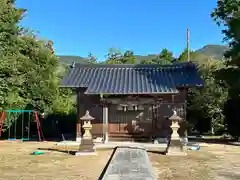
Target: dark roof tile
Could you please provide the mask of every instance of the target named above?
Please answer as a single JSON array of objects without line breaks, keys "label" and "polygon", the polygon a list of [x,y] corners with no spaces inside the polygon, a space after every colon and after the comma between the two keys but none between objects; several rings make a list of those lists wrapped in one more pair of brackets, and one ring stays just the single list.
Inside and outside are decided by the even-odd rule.
[{"label": "dark roof tile", "polygon": [[90,94],[97,94],[101,93],[106,94],[142,94],[165,93],[176,93],[178,92],[177,88],[184,86],[193,86],[202,85],[202,81],[197,72],[196,66],[192,63],[181,63],[173,65],[128,65],[124,64],[112,65],[97,65],[75,64],[75,67],[71,68],[68,73],[65,77],[62,82],[62,87],[86,87],[87,89],[85,93]]},{"label": "dark roof tile", "polygon": [[158,92],[165,93],[177,93],[178,91],[175,86],[171,77],[171,75],[167,74],[162,70],[149,69],[149,70],[144,69],[130,68],[100,68],[96,79],[91,81],[86,91],[87,94],[97,94],[101,93],[108,94],[139,94],[160,93]]}]

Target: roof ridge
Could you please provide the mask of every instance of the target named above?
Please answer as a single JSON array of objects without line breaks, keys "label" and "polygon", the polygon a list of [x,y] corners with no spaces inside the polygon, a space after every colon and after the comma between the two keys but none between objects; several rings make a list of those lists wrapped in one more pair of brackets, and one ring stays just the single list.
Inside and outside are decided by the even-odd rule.
[{"label": "roof ridge", "polygon": [[171,64],[166,65],[152,64],[87,64],[75,63],[75,61],[71,67],[71,68],[78,67],[99,68],[168,68],[183,67],[195,65],[194,63],[190,62],[183,62]]}]

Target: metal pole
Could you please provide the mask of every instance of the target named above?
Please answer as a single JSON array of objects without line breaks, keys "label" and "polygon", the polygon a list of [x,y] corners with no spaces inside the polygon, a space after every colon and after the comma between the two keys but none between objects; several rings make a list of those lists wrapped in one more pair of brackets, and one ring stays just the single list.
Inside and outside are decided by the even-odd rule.
[{"label": "metal pole", "polygon": [[187,61],[190,61],[190,36],[189,29],[187,29]]}]

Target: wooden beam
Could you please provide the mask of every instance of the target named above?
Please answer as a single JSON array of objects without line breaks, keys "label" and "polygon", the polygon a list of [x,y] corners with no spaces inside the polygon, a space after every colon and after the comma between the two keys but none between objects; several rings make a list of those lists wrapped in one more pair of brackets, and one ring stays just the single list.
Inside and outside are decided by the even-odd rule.
[{"label": "wooden beam", "polygon": [[81,112],[80,107],[80,93],[81,93],[78,88],[77,93],[77,115],[76,130],[76,141],[81,141],[82,136],[81,127],[81,123],[80,116]]},{"label": "wooden beam", "polygon": [[104,143],[107,143],[108,141],[108,107],[109,106],[105,105],[103,107],[103,129]]}]

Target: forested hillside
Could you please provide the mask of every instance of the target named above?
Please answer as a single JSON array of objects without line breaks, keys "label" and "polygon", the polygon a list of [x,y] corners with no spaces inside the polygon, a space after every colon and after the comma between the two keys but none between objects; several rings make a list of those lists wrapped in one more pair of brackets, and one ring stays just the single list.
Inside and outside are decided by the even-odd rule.
[{"label": "forested hillside", "polygon": [[[222,45],[205,45],[205,46],[195,51],[193,51],[204,56],[212,58],[221,60],[223,58],[224,54],[227,49],[227,47]],[[65,64],[70,64],[73,62],[86,63],[88,62],[87,57],[74,56],[66,55],[60,55],[58,56],[60,61],[61,62]],[[135,55],[136,59],[136,60],[139,64],[141,61],[148,61],[157,57],[157,54],[150,54],[148,55]]]}]

